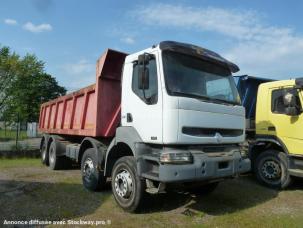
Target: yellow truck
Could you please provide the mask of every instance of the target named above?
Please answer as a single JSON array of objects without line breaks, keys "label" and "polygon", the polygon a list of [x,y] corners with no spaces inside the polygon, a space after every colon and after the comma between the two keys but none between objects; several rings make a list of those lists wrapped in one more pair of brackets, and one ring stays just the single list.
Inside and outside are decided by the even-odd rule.
[{"label": "yellow truck", "polygon": [[242,103],[246,109],[246,113],[247,139],[249,143],[248,155],[252,163],[252,170],[259,182],[269,187],[274,188],[283,189],[287,187],[291,184],[293,177],[303,177],[303,111],[302,107],[303,101],[303,78],[289,80],[273,81],[269,79],[259,78],[248,76],[241,76],[236,78],[237,86],[242,99]]}]

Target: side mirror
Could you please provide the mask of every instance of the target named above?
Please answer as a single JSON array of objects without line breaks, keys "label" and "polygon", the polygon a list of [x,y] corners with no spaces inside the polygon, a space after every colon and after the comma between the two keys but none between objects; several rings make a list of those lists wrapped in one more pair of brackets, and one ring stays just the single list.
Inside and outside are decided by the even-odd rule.
[{"label": "side mirror", "polygon": [[149,88],[149,69],[142,66],[140,66],[138,70],[138,88],[142,90],[148,90]]},{"label": "side mirror", "polygon": [[295,79],[296,88],[297,86],[300,90],[301,89],[303,88],[303,78],[299,78]]},{"label": "side mirror", "polygon": [[285,114],[291,116],[298,116],[300,114],[298,109],[295,107],[286,107],[285,110]]},{"label": "side mirror", "polygon": [[138,56],[138,64],[141,65],[146,65],[150,62],[149,61],[152,57],[152,55],[147,53],[145,53]]}]

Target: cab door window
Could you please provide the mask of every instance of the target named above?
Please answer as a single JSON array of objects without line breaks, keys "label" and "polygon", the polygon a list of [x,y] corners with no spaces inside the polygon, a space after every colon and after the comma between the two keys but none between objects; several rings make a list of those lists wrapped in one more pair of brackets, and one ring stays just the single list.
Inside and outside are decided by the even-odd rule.
[{"label": "cab door window", "polygon": [[295,106],[299,109],[301,110],[301,104],[298,92],[296,89],[290,88],[292,89],[281,89],[273,90],[272,93],[272,102],[271,109],[273,113],[280,114],[286,114],[286,110],[287,106],[284,103],[284,96],[288,93],[290,93],[294,95],[295,97]]},{"label": "cab door window", "polygon": [[143,101],[147,104],[152,105],[152,104],[156,104],[158,100],[158,81],[157,76],[156,59],[154,58],[150,60],[149,61],[145,66],[149,71],[149,88],[144,90],[139,88],[138,82],[139,67],[143,67],[137,63],[135,62],[133,66],[132,85],[132,89],[135,94]]}]

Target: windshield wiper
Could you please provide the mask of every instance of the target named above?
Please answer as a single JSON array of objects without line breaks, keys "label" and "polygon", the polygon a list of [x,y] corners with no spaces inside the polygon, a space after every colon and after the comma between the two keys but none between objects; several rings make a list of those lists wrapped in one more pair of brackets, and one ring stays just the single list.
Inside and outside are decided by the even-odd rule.
[{"label": "windshield wiper", "polygon": [[213,100],[219,101],[230,104],[236,105],[240,105],[240,103],[233,101],[226,100],[217,98],[210,98]]},{"label": "windshield wiper", "polygon": [[182,96],[192,98],[194,98],[206,100],[208,101],[211,100],[210,97],[205,96],[201,95],[191,94],[182,92],[178,92],[174,91],[170,93],[174,94],[172,95]]},{"label": "windshield wiper", "polygon": [[183,96],[193,98],[194,98],[205,101],[212,101],[216,103],[222,104],[223,103],[228,104],[239,105],[239,103],[237,102],[229,101],[221,99],[211,97],[200,95],[192,94],[181,92],[174,92],[176,91],[170,93],[174,94],[172,95]]}]

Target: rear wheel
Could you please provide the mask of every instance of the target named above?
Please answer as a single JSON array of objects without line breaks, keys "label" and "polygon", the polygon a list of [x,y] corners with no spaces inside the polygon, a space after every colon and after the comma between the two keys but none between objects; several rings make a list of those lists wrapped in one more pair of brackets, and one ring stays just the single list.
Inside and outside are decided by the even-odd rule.
[{"label": "rear wheel", "polygon": [[96,154],[94,149],[90,148],[85,151],[82,158],[81,163],[81,169],[83,186],[87,189],[91,191],[95,191],[100,190],[104,188],[106,183],[106,178],[104,175],[104,173],[98,170],[98,162]]},{"label": "rear wheel", "polygon": [[42,139],[40,151],[41,155],[41,160],[42,164],[44,164],[48,166],[49,164],[49,155],[47,149],[47,143],[45,139],[46,138]]},{"label": "rear wheel", "polygon": [[256,159],[255,170],[255,174],[258,181],[263,184],[269,187],[277,189],[283,189],[287,187],[288,187],[291,182],[291,178],[288,171],[288,166],[287,157],[285,153],[279,151],[273,150],[269,150],[262,152]]},{"label": "rear wheel", "polygon": [[131,212],[138,211],[144,199],[145,193],[145,187],[146,189],[145,181],[140,179],[141,178],[137,175],[135,158],[131,156],[127,156],[121,158],[117,160],[113,168],[112,175],[112,190],[116,201],[118,205],[126,211]]},{"label": "rear wheel", "polygon": [[58,170],[64,168],[65,161],[65,157],[61,156],[57,156],[56,147],[55,141],[52,141],[49,150],[49,165],[50,169],[54,170]]}]

